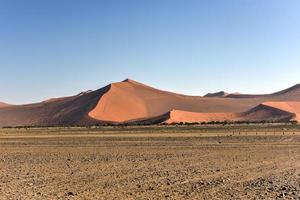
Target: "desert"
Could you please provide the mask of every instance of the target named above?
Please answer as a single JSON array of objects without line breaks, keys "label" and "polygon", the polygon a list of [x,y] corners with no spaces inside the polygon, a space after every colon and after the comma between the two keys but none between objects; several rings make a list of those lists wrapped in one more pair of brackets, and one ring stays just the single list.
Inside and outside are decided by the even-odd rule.
[{"label": "desert", "polygon": [[220,0],[216,1],[202,0],[87,0],[0,0],[0,200],[300,200],[300,18],[300,0]]},{"label": "desert", "polygon": [[111,125],[120,124],[148,124],[173,123],[231,122],[295,122],[299,120],[300,85],[297,84],[287,89],[277,92],[269,94],[234,94],[222,95],[190,96],[161,90],[144,84],[131,79],[126,79],[123,81],[112,83],[93,91],[83,92],[73,96],[54,98],[37,103],[18,105],[4,106],[0,107],[0,127],[33,126],[85,126],[109,124]]},{"label": "desert", "polygon": [[46,128],[24,129],[1,129],[0,134],[0,199],[133,199],[300,199],[300,126],[280,124],[274,125],[255,125],[170,126],[142,126],[87,128]]}]

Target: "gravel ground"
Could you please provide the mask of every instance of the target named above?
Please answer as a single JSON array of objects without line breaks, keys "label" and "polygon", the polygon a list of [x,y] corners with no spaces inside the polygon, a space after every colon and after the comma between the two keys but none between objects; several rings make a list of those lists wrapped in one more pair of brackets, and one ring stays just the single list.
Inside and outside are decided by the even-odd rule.
[{"label": "gravel ground", "polygon": [[300,199],[300,134],[296,132],[252,132],[239,132],[234,134],[227,130],[209,133],[211,131],[199,132],[195,131],[180,133],[170,133],[158,130],[153,131],[124,133],[120,132],[88,132],[84,129],[73,134],[73,130],[48,134],[46,130],[40,129],[33,131],[29,130],[19,131],[0,134],[0,199],[22,200],[27,199],[150,199]]}]

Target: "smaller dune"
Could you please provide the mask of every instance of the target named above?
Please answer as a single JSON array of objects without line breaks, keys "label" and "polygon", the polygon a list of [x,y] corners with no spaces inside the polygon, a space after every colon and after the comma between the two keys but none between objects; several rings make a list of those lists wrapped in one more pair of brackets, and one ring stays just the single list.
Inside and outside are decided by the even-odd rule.
[{"label": "smaller dune", "polygon": [[202,113],[192,112],[177,110],[171,110],[169,114],[169,119],[165,122],[168,123],[176,123],[183,122],[187,123],[200,122],[222,121],[235,121],[236,118],[237,120],[238,115],[235,113]]},{"label": "smaller dune", "polygon": [[295,116],[294,120],[298,121],[299,123],[300,119],[300,102],[294,102],[290,101],[292,102],[267,102],[263,103],[263,105],[271,107],[287,112],[294,114]]},{"label": "smaller dune", "polygon": [[241,113],[240,114],[240,121],[261,122],[259,121],[278,122],[287,122],[295,120],[295,113],[284,110],[279,109],[276,107],[271,106],[264,103],[261,104],[253,108],[248,111]]},{"label": "smaller dune", "polygon": [[183,95],[154,88],[130,79],[124,81],[113,83],[94,91],[86,91],[73,96],[57,98],[53,98],[42,102],[24,105],[13,106],[6,103],[0,103],[0,127],[7,126],[57,126],[76,125],[115,124],[155,124],[165,122],[169,123],[184,122],[188,123],[201,122],[259,122],[263,121],[270,122],[281,122],[300,121],[300,85],[298,84],[285,90],[265,95],[229,94],[223,91],[215,93],[208,94],[204,97]]},{"label": "smaller dune", "polygon": [[204,96],[205,97],[225,97],[229,94],[223,91],[219,91],[221,92],[211,93],[209,93]]},{"label": "smaller dune", "polygon": [[300,84],[297,84],[293,86],[286,89],[282,90],[278,92],[272,93],[271,96],[286,95],[299,94],[300,90]]},{"label": "smaller dune", "polygon": [[11,106],[12,105],[2,102],[0,102],[0,108],[7,107]]},{"label": "smaller dune", "polygon": [[183,123],[206,122],[238,122],[236,121],[245,122],[259,122],[263,121],[274,122],[279,122],[300,121],[300,102],[265,102],[245,112],[235,113],[231,112],[223,113],[209,113],[191,112],[179,110],[173,110],[166,114],[162,116],[166,118],[165,123],[178,123],[183,122]]}]

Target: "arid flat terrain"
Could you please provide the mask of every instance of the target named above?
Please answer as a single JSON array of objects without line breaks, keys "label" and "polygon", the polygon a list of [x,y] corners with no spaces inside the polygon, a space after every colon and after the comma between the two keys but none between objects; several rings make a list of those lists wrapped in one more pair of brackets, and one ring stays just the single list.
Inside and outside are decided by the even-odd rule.
[{"label": "arid flat terrain", "polygon": [[15,200],[32,199],[154,199],[300,199],[300,125],[281,125],[217,126],[165,126],[81,128],[52,128],[30,129],[0,129],[0,199],[11,199]]}]

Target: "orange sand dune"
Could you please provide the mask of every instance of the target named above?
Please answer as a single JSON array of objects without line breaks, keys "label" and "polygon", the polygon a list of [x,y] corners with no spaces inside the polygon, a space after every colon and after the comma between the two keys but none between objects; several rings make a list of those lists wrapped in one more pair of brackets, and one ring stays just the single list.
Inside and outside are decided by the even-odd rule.
[{"label": "orange sand dune", "polygon": [[299,122],[300,122],[300,102],[264,102],[263,105],[275,108],[279,110],[280,110],[291,113],[295,115],[295,117],[294,119]]},{"label": "orange sand dune", "polygon": [[[237,98],[225,96],[219,94],[212,97],[188,96],[160,90],[148,86],[129,79],[124,81],[110,84],[98,90],[85,92],[69,97],[55,98],[39,103],[26,105],[10,106],[0,107],[0,127],[7,126],[19,126],[38,125],[42,126],[73,125],[90,125],[108,123],[126,123],[130,122],[157,123],[169,120],[177,121],[182,120],[187,122],[198,121],[239,121],[246,120],[257,121],[261,120],[272,121],[286,121],[292,118],[298,119],[299,113],[297,105],[291,101],[300,102],[300,86],[296,85],[286,90],[267,95],[245,96],[241,95]],[[269,105],[262,102],[288,102],[287,105],[282,103]]]},{"label": "orange sand dune", "polygon": [[169,123],[176,123],[183,122],[187,123],[200,122],[222,121],[234,121],[238,118],[238,114],[234,113],[202,113],[190,112],[178,110],[171,110],[169,114],[169,119],[164,122]]},{"label": "orange sand dune", "polygon": [[2,102],[0,102],[0,108],[11,106],[12,105]]},{"label": "orange sand dune", "polygon": [[[135,120],[150,118],[168,113],[171,110],[175,110],[186,111],[192,113],[214,113],[212,114],[202,114],[198,118],[203,118],[207,121],[215,116],[214,122],[224,118],[223,113],[242,113],[266,101],[272,100],[275,101],[283,99],[288,99],[289,96],[286,97],[284,92],[282,95],[267,96],[251,98],[231,98],[211,97],[187,96],[159,90],[145,85],[129,79],[125,80],[126,81],[111,84],[108,91],[102,97],[95,108],[88,113],[90,117],[97,120],[111,122],[116,122],[120,123]],[[295,95],[291,95],[291,99],[295,99]],[[212,96],[222,94],[219,93]],[[300,94],[298,98],[300,101]],[[189,118],[187,121],[191,121]]]},{"label": "orange sand dune", "polygon": [[149,118],[161,115],[170,111],[171,110],[181,110],[193,112],[238,112],[246,110],[262,102],[260,100],[244,99],[214,98],[205,98],[198,96],[187,96],[160,90],[150,87],[132,80],[127,79],[126,81],[111,84],[108,91],[104,94],[94,109],[89,112],[89,116],[94,119],[102,121],[115,122],[125,122],[131,120],[135,120]]},{"label": "orange sand dune", "polygon": [[167,117],[164,122],[169,123],[178,123],[182,122],[186,123],[201,122],[210,122],[215,121],[222,122],[226,121],[231,122],[239,121],[250,122],[258,122],[262,121],[277,122],[287,122],[293,120],[299,121],[300,107],[300,102],[267,102],[259,105],[253,108],[248,111],[239,113],[204,113],[190,112],[178,110],[173,110],[169,112]]}]

